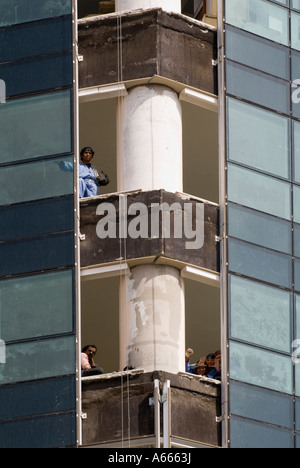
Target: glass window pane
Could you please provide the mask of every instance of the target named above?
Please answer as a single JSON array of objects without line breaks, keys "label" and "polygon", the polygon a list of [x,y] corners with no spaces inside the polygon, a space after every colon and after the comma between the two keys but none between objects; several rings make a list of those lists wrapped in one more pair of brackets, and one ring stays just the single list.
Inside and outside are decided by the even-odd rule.
[{"label": "glass window pane", "polygon": [[[291,219],[291,185],[287,183],[234,165],[228,163],[228,197],[230,201],[261,211],[289,220]],[[299,194],[299,208],[300,206],[300,192]],[[299,223],[300,221],[300,208],[299,210]]]},{"label": "glass window pane", "polygon": [[300,224],[300,187],[294,185],[293,189],[294,195],[294,220],[295,222]]},{"label": "glass window pane", "polygon": [[63,377],[55,379],[38,381],[13,385],[4,386],[0,387],[0,420],[5,419],[18,418],[47,413],[57,413],[63,411],[70,411],[76,409],[76,395],[75,390],[76,386],[75,377]]},{"label": "glass window pane", "polygon": [[295,368],[295,372],[296,388],[296,396],[300,397],[300,364],[296,364]]},{"label": "glass window pane", "polygon": [[[294,181],[300,183],[300,123],[295,121],[293,121],[293,146],[294,166]],[[299,218],[300,220],[300,215]],[[299,207],[300,208],[300,204]],[[299,210],[300,213],[300,209]]]},{"label": "glass window pane", "polygon": [[0,256],[1,260],[0,267],[0,277],[33,272],[38,272],[65,267],[71,267],[75,264],[74,255],[74,232],[67,233],[15,242],[11,242],[0,244]]},{"label": "glass window pane", "polygon": [[297,291],[300,291],[300,260],[296,258],[295,257],[294,264],[294,286]]},{"label": "glass window pane", "polygon": [[[290,222],[242,207],[235,205],[229,204],[228,209],[228,217],[229,235],[251,243],[259,245],[288,254],[292,254],[292,225]],[[300,249],[300,233],[299,235],[299,251]]]},{"label": "glass window pane", "polygon": [[294,434],[293,432],[253,421],[245,420],[241,418],[231,417],[231,448],[275,448],[273,449],[285,448],[294,449]]},{"label": "glass window pane", "polygon": [[227,24],[226,31],[226,57],[234,61],[283,79],[288,80],[290,79],[290,74],[289,49],[287,48],[240,30],[231,27]]},{"label": "glass window pane", "polygon": [[292,289],[292,258],[289,256],[239,241],[231,239],[229,241],[229,267],[230,271],[273,284]]},{"label": "glass window pane", "polygon": [[300,0],[291,0],[291,6],[293,9],[300,10]]},{"label": "glass window pane", "polygon": [[74,326],[74,315],[73,292],[74,282],[72,270],[65,271],[0,281],[0,301],[1,305],[0,314],[0,337],[7,343],[11,341],[19,341],[25,339],[68,333],[72,333]]},{"label": "glass window pane", "polygon": [[47,1],[47,2],[39,0],[1,0],[0,5],[0,26],[12,25],[43,19],[72,14],[72,0],[65,0]]},{"label": "glass window pane", "polygon": [[[74,196],[68,196],[53,199],[8,206],[0,208],[0,241],[10,240],[61,232],[66,231],[74,230]],[[23,222],[26,218],[26,223]]]},{"label": "glass window pane", "polygon": [[[299,295],[295,295],[295,334],[296,332],[295,338],[296,340],[300,340],[300,297]],[[299,347],[300,349],[300,345],[299,343]],[[297,347],[298,349],[298,344]]]},{"label": "glass window pane", "polygon": [[[6,86],[6,97],[13,96],[63,87],[70,86],[73,84],[73,53],[63,54],[45,57],[41,57],[25,62],[21,61],[0,66],[1,79],[5,80]],[[20,75],[23,78],[20,80]]]},{"label": "glass window pane", "polygon": [[71,413],[50,415],[13,421],[8,421],[0,423],[0,448],[47,448],[70,447],[76,446],[76,412]]},{"label": "glass window pane", "polygon": [[300,50],[300,17],[299,13],[291,12],[291,42],[292,48],[299,50]]},{"label": "glass window pane", "polygon": [[0,138],[1,142],[0,155],[0,164],[10,162],[25,160],[33,158],[59,154],[71,153],[73,149],[71,123],[72,119],[71,90],[64,90],[31,97],[21,98],[9,101],[4,105],[0,106]]},{"label": "glass window pane", "polygon": [[290,115],[290,83],[271,76],[231,62],[227,60],[226,73],[227,93],[275,110]]},{"label": "glass window pane", "polygon": [[300,257],[300,226],[295,224],[294,225],[294,254],[296,257]]},{"label": "glass window pane", "polygon": [[289,45],[289,13],[287,9],[278,6],[264,0],[226,0],[225,4],[226,8],[226,22],[243,29],[258,35],[285,45]]},{"label": "glass window pane", "polygon": [[48,340],[40,340],[32,342],[19,343],[6,346],[6,364],[0,364],[0,385],[33,380],[38,380],[53,377],[76,374],[76,366],[75,339],[72,335],[71,337],[66,337]]},{"label": "glass window pane", "polygon": [[233,342],[230,342],[230,376],[232,379],[277,391],[289,394],[293,394],[293,365],[291,357],[287,357],[257,348]]},{"label": "glass window pane", "polygon": [[52,20],[21,25],[17,27],[0,29],[0,62],[12,61],[22,58],[31,57],[64,51],[72,50],[72,22],[69,17],[63,17]]},{"label": "glass window pane", "polygon": [[283,352],[290,353],[291,349],[292,337],[292,294],[288,292],[241,278],[230,276],[229,283],[230,292],[229,297],[230,305],[230,327],[231,337],[268,348]]},{"label": "glass window pane", "polygon": [[290,141],[290,127],[288,119],[278,115],[232,99],[227,99],[227,124],[228,128],[227,133],[228,159],[287,179],[290,179],[291,156]]},{"label": "glass window pane", "polygon": [[[230,413],[240,416],[292,429],[294,424],[294,415],[293,398],[279,393],[236,382],[231,382],[230,387]],[[274,407],[276,407],[276,411],[274,411]]]},{"label": "glass window pane", "polygon": [[0,184],[1,188],[0,197],[0,205],[7,205],[55,197],[72,194],[74,190],[74,176],[73,171],[64,171],[61,167],[61,162],[68,162],[73,163],[73,157],[45,160],[18,165],[5,167],[0,167]]}]

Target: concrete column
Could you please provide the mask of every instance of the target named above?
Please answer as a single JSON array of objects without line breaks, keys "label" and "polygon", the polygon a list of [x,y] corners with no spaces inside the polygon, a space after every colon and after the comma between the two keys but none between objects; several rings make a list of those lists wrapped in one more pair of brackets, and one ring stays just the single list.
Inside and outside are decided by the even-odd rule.
[{"label": "concrete column", "polygon": [[181,0],[116,0],[116,12],[122,11],[139,9],[160,8],[164,9],[166,11],[177,13],[181,13]]},{"label": "concrete column", "polygon": [[184,286],[179,270],[168,266],[143,265],[132,268],[130,276],[122,279],[120,312],[121,312],[120,334],[121,364],[123,368],[127,365],[137,368],[143,368],[148,372],[155,370],[162,370],[173,373],[185,370],[185,309]]},{"label": "concrete column", "polygon": [[140,189],[145,190],[158,190],[163,189],[173,192],[183,192],[182,115],[181,105],[177,93],[169,88],[161,85],[150,85],[133,88],[119,105],[118,130],[118,138],[121,143],[118,147],[118,165],[121,170],[118,174],[118,191],[130,191]]}]

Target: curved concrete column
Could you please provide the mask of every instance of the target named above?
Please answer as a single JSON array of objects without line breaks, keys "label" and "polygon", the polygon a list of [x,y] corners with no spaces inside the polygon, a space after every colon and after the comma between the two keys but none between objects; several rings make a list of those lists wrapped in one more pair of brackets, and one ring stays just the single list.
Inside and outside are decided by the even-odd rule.
[{"label": "curved concrete column", "polygon": [[168,266],[143,265],[132,268],[130,276],[123,279],[120,309],[120,328],[121,338],[120,342],[121,356],[121,366],[127,365],[136,368],[143,368],[148,372],[155,370],[163,370],[167,372],[176,373],[185,371],[185,309],[184,284],[179,270]]},{"label": "curved concrete column", "polygon": [[177,13],[181,13],[181,0],[116,0],[116,12],[123,11],[139,9],[160,8],[166,11],[174,12]]},{"label": "curved concrete column", "polygon": [[138,86],[130,90],[128,96],[124,98],[122,109],[123,115],[118,130],[119,137],[122,142],[122,151],[120,155],[118,167],[123,169],[119,174],[119,179],[118,183],[120,191],[130,191],[140,189],[145,191],[164,189],[171,192],[182,192],[183,188],[182,109],[177,93],[169,88],[161,85]]}]

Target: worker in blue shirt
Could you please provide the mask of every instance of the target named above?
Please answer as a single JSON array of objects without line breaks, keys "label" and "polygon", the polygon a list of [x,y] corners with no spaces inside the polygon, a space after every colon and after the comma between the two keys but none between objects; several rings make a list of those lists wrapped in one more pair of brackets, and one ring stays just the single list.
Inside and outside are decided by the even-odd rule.
[{"label": "worker in blue shirt", "polygon": [[99,195],[99,186],[103,186],[108,185],[109,181],[108,177],[107,177],[101,170],[99,174],[98,170],[92,167],[91,162],[93,158],[95,153],[91,147],[86,147],[81,150],[80,157],[81,155],[81,161],[79,169],[79,182],[80,198],[84,198],[93,197]]},{"label": "worker in blue shirt", "polygon": [[[90,164],[94,156],[94,150],[90,147],[86,147],[82,149],[80,154],[81,158],[81,162],[79,166],[79,194],[80,198],[87,198],[94,197],[99,195],[99,186],[105,186],[109,184],[109,179],[107,175],[103,171],[99,171]],[[74,164],[69,162],[63,161],[59,163],[60,168],[64,171],[74,171]]]}]

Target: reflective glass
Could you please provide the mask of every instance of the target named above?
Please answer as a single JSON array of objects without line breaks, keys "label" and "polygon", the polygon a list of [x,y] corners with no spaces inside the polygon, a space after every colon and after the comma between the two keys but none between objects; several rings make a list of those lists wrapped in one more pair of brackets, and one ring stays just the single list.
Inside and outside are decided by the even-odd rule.
[{"label": "reflective glass", "polygon": [[12,61],[23,58],[55,53],[63,51],[72,50],[72,22],[69,17],[63,17],[45,21],[20,25],[13,28],[8,28],[0,29],[0,62]]},{"label": "reflective glass", "polygon": [[74,283],[72,270],[51,273],[0,281],[0,337],[7,343],[11,341],[19,341],[25,339],[68,333],[72,333],[74,328],[74,315],[73,292]]},{"label": "reflective glass", "polygon": [[62,234],[11,243],[1,244],[0,247],[1,260],[0,269],[0,276],[5,277],[12,275],[32,272],[36,272],[53,269],[66,267],[70,267],[74,265],[74,233],[65,233]]},{"label": "reflective glass", "polygon": [[295,185],[294,185],[293,189],[294,199],[294,220],[295,222],[300,224],[300,187]]},{"label": "reflective glass", "polygon": [[75,262],[74,255],[74,232],[44,237],[29,239],[23,241],[11,242],[0,244],[0,256],[1,260],[0,267],[0,276],[4,277],[6,276],[34,272],[39,272],[53,269],[73,266]]},{"label": "reflective glass", "polygon": [[261,349],[233,342],[230,342],[230,376],[232,379],[277,391],[289,394],[293,394],[293,364],[290,356],[284,356]]},{"label": "reflective glass", "polygon": [[232,99],[227,99],[227,123],[228,129],[227,133],[228,159],[288,179],[290,178],[291,159],[290,138],[290,130],[289,119],[255,107]]},{"label": "reflective glass", "polygon": [[[295,295],[295,340],[300,340],[300,295]],[[297,345],[297,349],[299,348],[300,350],[300,341],[298,346],[298,343]],[[300,354],[299,357],[300,359]],[[298,357],[298,354],[297,355]]]},{"label": "reflective glass", "polygon": [[57,0],[53,1],[49,0],[0,0],[0,26],[11,25],[60,16],[72,14],[72,0]]},{"label": "reflective glass", "polygon": [[0,385],[25,381],[45,379],[51,377],[75,374],[76,370],[75,341],[74,336],[67,337],[14,344],[6,346],[6,364],[0,364]]},{"label": "reflective glass", "polygon": [[[289,220],[291,219],[291,185],[288,183],[236,166],[228,163],[228,197],[230,201],[276,216]],[[300,192],[299,194],[299,207],[300,205]],[[300,219],[300,208],[299,210],[299,221]]]},{"label": "reflective glass", "polygon": [[300,225],[298,225],[294,224],[294,254],[295,256],[300,258]]},{"label": "reflective glass", "polygon": [[64,411],[70,411],[76,409],[76,397],[75,390],[76,386],[75,377],[64,377],[47,380],[44,380],[4,386],[0,386],[0,419],[6,419],[27,417],[33,414],[57,413]]},{"label": "reflective glass", "polygon": [[[228,228],[230,236],[255,244],[292,255],[292,223],[272,216],[249,209],[235,205],[229,204],[228,209]],[[299,235],[299,252],[300,250],[300,233]]]},{"label": "reflective glass", "polygon": [[65,158],[45,160],[24,164],[5,167],[0,167],[0,205],[6,205],[61,196],[65,195],[72,194],[74,189],[74,175],[72,171],[62,171],[60,164],[63,161],[73,163],[73,157]]},{"label": "reflective glass", "polygon": [[295,365],[295,372],[296,388],[296,396],[300,397],[300,365],[299,363]]},{"label": "reflective glass", "polygon": [[293,9],[300,10],[300,0],[291,0],[291,6]]},{"label": "reflective glass", "polygon": [[288,80],[290,79],[289,49],[249,33],[231,27],[227,24],[226,31],[226,57],[234,61],[283,79]]},{"label": "reflective glass", "polygon": [[286,45],[289,45],[289,11],[286,9],[264,0],[226,0],[225,4],[226,8],[226,22],[245,30],[279,43]]},{"label": "reflective glass", "polygon": [[292,48],[299,50],[300,50],[300,16],[299,14],[295,12],[291,12],[291,42]]},{"label": "reflective glass", "polygon": [[[230,413],[240,416],[288,428],[293,429],[294,419],[294,413],[293,398],[289,396],[268,390],[232,381],[230,384]],[[274,407],[276,407],[276,411],[274,411]]]},{"label": "reflective glass", "polygon": [[300,291],[300,260],[296,258],[295,257],[294,264],[294,286],[297,291]]},{"label": "reflective glass", "polygon": [[292,294],[288,292],[251,281],[242,278],[231,276],[229,280],[229,285],[230,327],[231,337],[244,341],[282,352],[290,353],[291,349],[292,337]]},{"label": "reflective glass", "polygon": [[227,60],[226,73],[227,77],[227,93],[247,100],[263,106],[290,115],[290,83],[263,73],[231,62]]},{"label": "reflective glass", "polygon": [[19,204],[0,208],[0,241],[10,240],[61,232],[66,231],[74,230],[74,196],[61,197],[34,202]]},{"label": "reflective glass", "polygon": [[8,97],[62,87],[71,86],[73,82],[73,53],[57,55],[37,58],[26,62],[20,61],[4,65],[0,65],[0,75],[6,84],[6,97]]},{"label": "reflective glass", "polygon": [[5,105],[0,105],[0,164],[4,163],[24,160],[51,155],[70,153],[73,150],[71,121],[73,121],[72,114],[72,90],[65,90],[40,95],[22,98],[15,100],[7,101]]},{"label": "reflective glass", "polygon": [[[296,430],[300,431],[300,399],[296,399]],[[299,436],[300,438],[300,433]]]},{"label": "reflective glass", "polygon": [[57,414],[30,418],[19,420],[8,421],[0,423],[0,448],[48,448],[69,447],[76,446],[76,412],[71,413]]},{"label": "reflective glass", "polygon": [[253,421],[245,420],[241,418],[233,417],[231,419],[231,448],[272,448],[276,449],[283,448],[294,449],[294,433],[291,431],[285,430],[278,427],[271,426]]},{"label": "reflective glass", "polygon": [[[294,181],[300,183],[300,123],[295,121],[293,121],[293,153],[294,159],[293,157],[294,173]],[[300,215],[299,218],[300,220]]]},{"label": "reflective glass", "polygon": [[230,271],[273,284],[292,289],[292,258],[289,256],[239,241],[231,239],[229,241],[229,267]]}]

